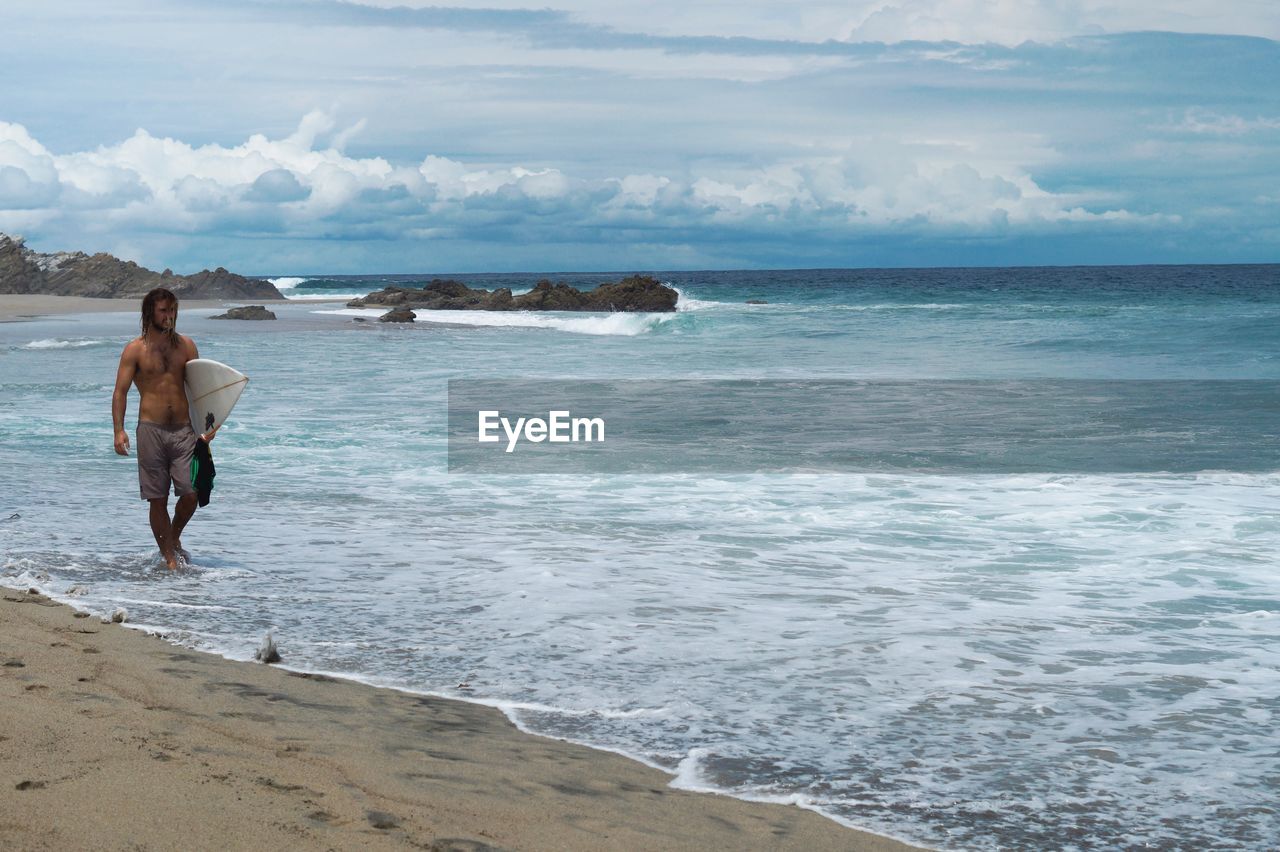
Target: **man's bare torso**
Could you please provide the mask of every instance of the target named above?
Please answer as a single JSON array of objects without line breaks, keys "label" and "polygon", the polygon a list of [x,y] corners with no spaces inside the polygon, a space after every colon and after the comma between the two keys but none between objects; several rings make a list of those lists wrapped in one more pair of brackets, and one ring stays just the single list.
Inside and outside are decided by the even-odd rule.
[{"label": "man's bare torso", "polygon": [[137,338],[126,346],[123,360],[132,362],[135,367],[133,382],[140,395],[139,419],[169,427],[190,425],[188,403],[184,386],[186,362],[197,357],[194,342],[182,335],[174,335],[175,340],[171,342],[168,335],[151,334]]}]

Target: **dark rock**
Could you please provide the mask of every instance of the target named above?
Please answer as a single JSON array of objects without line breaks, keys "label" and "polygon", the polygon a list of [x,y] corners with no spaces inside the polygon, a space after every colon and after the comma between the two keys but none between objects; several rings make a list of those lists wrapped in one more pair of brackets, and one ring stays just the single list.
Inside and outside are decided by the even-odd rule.
[{"label": "dark rock", "polygon": [[[388,306],[402,305],[411,302],[419,291],[393,286],[381,290],[382,299],[376,304]],[[354,304],[352,301],[349,305]]]},{"label": "dark rock", "polygon": [[169,269],[159,273],[105,253],[90,255],[80,252],[39,253],[27,248],[22,238],[0,234],[0,294],[33,294],[106,298],[140,298],[153,288],[164,285],[180,299],[283,299],[282,295],[269,281],[249,278],[232,273],[221,267],[186,276],[173,274]]},{"label": "dark rock", "polygon": [[[458,281],[435,279],[421,289],[390,287],[347,303],[349,307],[387,306],[407,309],[442,310],[522,310],[537,311],[544,310],[589,312],[670,312],[675,310],[679,294],[675,290],[648,276],[633,276],[618,282],[601,284],[593,290],[582,291],[563,282],[539,281],[530,292],[514,297],[509,289],[504,288],[491,292],[481,289],[472,289]],[[404,321],[390,319],[388,314],[382,321]]]},{"label": "dark rock", "polygon": [[661,312],[675,312],[678,294],[675,290],[648,276],[632,276],[615,283],[606,283],[587,293],[589,310]]},{"label": "dark rock", "polygon": [[513,297],[509,288],[501,288],[493,292],[489,300],[488,310],[501,310],[503,311],[516,309]]},{"label": "dark rock", "polygon": [[474,292],[459,281],[435,279],[424,288],[426,292],[435,293],[443,296],[459,298],[466,298]]},{"label": "dark rock", "polygon": [[548,280],[540,280],[531,291],[513,299],[514,307],[519,310],[544,310],[577,311],[586,309],[587,298],[585,293],[562,282],[554,284]]},{"label": "dark rock", "polygon": [[275,320],[277,315],[260,305],[253,305],[230,309],[226,313],[210,317],[210,319],[255,320]]},{"label": "dark rock", "polygon": [[278,651],[278,647],[273,638],[272,634],[269,630],[265,635],[259,647],[255,652],[254,658],[265,664],[279,663],[282,659]]},{"label": "dark rock", "polygon": [[416,318],[416,314],[412,311],[406,308],[397,308],[390,311],[379,318],[379,322],[395,322],[399,323],[410,322],[414,322]]}]

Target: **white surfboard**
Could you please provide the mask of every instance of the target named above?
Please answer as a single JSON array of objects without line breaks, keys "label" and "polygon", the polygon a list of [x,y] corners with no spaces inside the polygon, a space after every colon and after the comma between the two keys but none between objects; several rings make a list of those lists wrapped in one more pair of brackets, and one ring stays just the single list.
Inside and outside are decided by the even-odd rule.
[{"label": "white surfboard", "polygon": [[248,377],[226,365],[210,359],[195,359],[186,363],[185,385],[189,404],[192,427],[199,434],[205,434],[221,426],[235,405],[248,381]]}]

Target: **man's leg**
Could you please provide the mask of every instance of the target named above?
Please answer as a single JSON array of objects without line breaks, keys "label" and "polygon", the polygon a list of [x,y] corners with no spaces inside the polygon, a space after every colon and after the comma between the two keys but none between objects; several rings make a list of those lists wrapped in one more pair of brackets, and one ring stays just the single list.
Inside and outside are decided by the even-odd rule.
[{"label": "man's leg", "polygon": [[176,552],[170,542],[172,527],[167,508],[167,498],[148,499],[150,523],[155,539],[168,568],[172,570],[178,567]]},{"label": "man's leg", "polygon": [[180,497],[176,503],[171,526],[172,540],[175,554],[181,555],[183,559],[190,560],[190,555],[182,547],[180,539],[182,531],[197,509],[198,502],[196,494],[192,493]]},{"label": "man's leg", "polygon": [[191,482],[192,457],[197,440],[196,434],[190,428],[186,428],[169,434],[169,449],[172,454],[169,470],[175,494],[180,495],[176,503],[171,524],[171,534],[170,543],[175,556],[189,561],[191,556],[181,547],[181,533],[195,512],[198,504],[198,499]]}]

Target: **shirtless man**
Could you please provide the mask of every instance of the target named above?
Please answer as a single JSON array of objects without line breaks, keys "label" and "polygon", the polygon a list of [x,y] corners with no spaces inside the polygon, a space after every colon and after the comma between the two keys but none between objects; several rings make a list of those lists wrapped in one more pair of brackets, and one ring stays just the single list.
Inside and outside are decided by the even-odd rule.
[{"label": "shirtless man", "polygon": [[[141,310],[142,334],[127,344],[121,356],[112,399],[115,453],[128,456],[130,443],[124,424],[129,384],[136,385],[141,399],[136,433],[141,497],[150,503],[150,524],[157,544],[169,570],[178,568],[178,557],[189,558],[180,541],[181,532],[196,510],[198,497],[190,480],[190,462],[198,438],[192,429],[184,384],[186,363],[199,357],[194,341],[175,332],[178,304],[177,297],[168,289],[156,288],[144,297]],[[168,496],[171,483],[177,498],[172,519],[168,515]],[[212,441],[213,433],[202,437]]]}]

